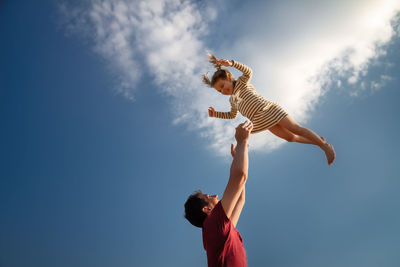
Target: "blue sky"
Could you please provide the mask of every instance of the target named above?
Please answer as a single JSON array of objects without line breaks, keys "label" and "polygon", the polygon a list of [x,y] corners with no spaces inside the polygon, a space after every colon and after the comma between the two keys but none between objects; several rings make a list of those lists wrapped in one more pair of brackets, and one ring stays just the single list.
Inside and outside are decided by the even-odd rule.
[{"label": "blue sky", "polygon": [[[316,148],[299,144],[284,144],[268,133],[253,135],[250,144],[250,166],[246,202],[238,227],[244,240],[249,266],[324,266],[341,267],[398,266],[400,245],[399,152],[399,72],[400,68],[398,4],[394,1],[322,1],[317,4],[307,1],[226,2],[221,0],[207,2],[156,1],[143,3],[136,1],[90,1],[43,1],[39,4],[27,1],[1,1],[0,6],[0,120],[1,124],[0,139],[0,266],[206,266],[206,258],[201,239],[201,232],[183,219],[183,204],[189,194],[196,189],[222,195],[229,173],[229,146],[233,139],[233,129],[243,118],[232,121],[207,119],[206,109],[212,105],[221,110],[229,107],[228,99],[203,86],[198,75],[211,70],[206,61],[205,49],[221,57],[236,59],[251,66],[254,72],[253,83],[261,94],[285,107],[295,119],[325,137],[336,147],[337,159],[331,167],[327,165],[323,154]],[[247,18],[238,22],[235,17]]]}]

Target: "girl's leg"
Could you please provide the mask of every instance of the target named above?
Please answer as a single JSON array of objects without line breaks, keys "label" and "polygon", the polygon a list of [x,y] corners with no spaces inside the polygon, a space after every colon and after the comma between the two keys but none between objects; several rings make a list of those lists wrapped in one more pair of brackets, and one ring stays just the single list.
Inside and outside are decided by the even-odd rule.
[{"label": "girl's leg", "polygon": [[332,145],[329,144],[325,142],[325,140],[312,131],[299,125],[288,115],[280,121],[277,125],[281,126],[281,127],[286,129],[296,135],[308,140],[312,144],[319,146],[325,153],[328,161],[328,164],[330,164],[334,161],[335,157],[335,152]]},{"label": "girl's leg", "polygon": [[[308,139],[301,136],[297,135],[277,124],[272,127],[269,128],[269,131],[275,135],[289,142],[295,142],[307,144],[313,144],[313,142]],[[321,138],[324,140],[325,140],[322,136]]]}]

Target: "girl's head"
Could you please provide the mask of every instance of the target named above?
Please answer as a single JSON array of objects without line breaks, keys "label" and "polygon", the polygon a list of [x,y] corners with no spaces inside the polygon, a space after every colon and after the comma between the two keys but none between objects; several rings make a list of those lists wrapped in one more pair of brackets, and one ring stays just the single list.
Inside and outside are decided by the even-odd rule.
[{"label": "girl's head", "polygon": [[221,67],[222,66],[217,63],[218,59],[213,55],[209,54],[210,59],[209,60],[210,64],[211,62],[217,70],[213,75],[210,82],[209,76],[208,78],[208,73],[202,76],[202,81],[210,87],[214,88],[221,93],[225,95],[231,95],[233,92],[233,87],[234,78],[231,72],[225,68],[221,68]]}]

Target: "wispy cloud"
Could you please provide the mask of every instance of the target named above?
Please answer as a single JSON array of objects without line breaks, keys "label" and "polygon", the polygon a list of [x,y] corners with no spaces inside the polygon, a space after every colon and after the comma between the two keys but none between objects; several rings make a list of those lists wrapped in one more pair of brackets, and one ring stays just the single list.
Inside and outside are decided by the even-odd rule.
[{"label": "wispy cloud", "polygon": [[[87,2],[82,7],[72,7],[65,3],[60,5],[60,10],[63,15],[68,32],[79,33],[88,38],[96,52],[102,56],[108,63],[112,72],[117,78],[119,82],[118,88],[120,93],[133,100],[135,89],[144,71],[149,72],[158,84],[167,85],[159,88],[172,95],[185,94],[195,89],[188,82],[187,78],[199,73],[199,68],[205,65],[201,58],[200,54],[204,55],[204,46],[200,38],[206,33],[206,23],[213,18],[212,12],[206,12],[208,7],[203,7],[205,15],[201,13],[196,5],[186,1],[175,0],[133,1],[123,1],[100,0]],[[184,86],[187,92],[181,91]]]},{"label": "wispy cloud", "polygon": [[[211,149],[226,155],[229,144],[233,139],[234,125],[244,118],[240,117],[233,122],[207,118],[206,108],[212,105],[219,110],[230,109],[228,99],[201,85],[200,75],[210,70],[205,55],[207,37],[215,37],[209,28],[209,24],[219,25],[227,34],[220,46],[208,47],[218,56],[238,59],[254,69],[254,83],[258,91],[268,99],[280,103],[301,123],[309,119],[316,105],[327,90],[334,86],[351,89],[349,94],[355,96],[362,92],[362,86],[377,90],[392,79],[383,73],[380,80],[366,84],[364,79],[371,64],[385,54],[385,47],[398,30],[389,23],[399,9],[398,1],[363,1],[355,3],[340,2],[315,4],[307,1],[300,4],[295,1],[289,5],[282,3],[266,4],[260,3],[243,6],[227,15],[210,6],[225,6],[209,2],[197,3],[183,0],[125,1],[100,0],[87,2],[77,9],[65,4],[60,6],[69,32],[78,32],[87,37],[96,52],[106,60],[118,81],[118,91],[129,99],[133,99],[144,71],[154,78],[153,83],[168,96],[175,118],[174,122],[183,124],[211,142]],[[252,149],[269,151],[283,143],[272,135],[261,133],[252,137]],[[247,17],[239,24],[227,25],[231,18]],[[235,31],[240,32],[235,40],[228,34]],[[276,20],[274,25],[271,18]]]}]

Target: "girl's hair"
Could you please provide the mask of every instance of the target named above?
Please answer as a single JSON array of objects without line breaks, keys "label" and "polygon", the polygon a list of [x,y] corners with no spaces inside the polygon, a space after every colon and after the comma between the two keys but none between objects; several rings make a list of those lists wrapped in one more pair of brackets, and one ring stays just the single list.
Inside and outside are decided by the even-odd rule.
[{"label": "girl's hair", "polygon": [[213,88],[218,79],[223,79],[225,80],[232,76],[231,72],[228,70],[224,68],[221,68],[221,65],[217,63],[218,60],[213,54],[209,53],[208,56],[209,56],[209,60],[208,60],[217,70],[213,75],[211,79],[211,81],[208,76],[208,71],[206,74],[202,75],[202,82],[209,86]]}]

